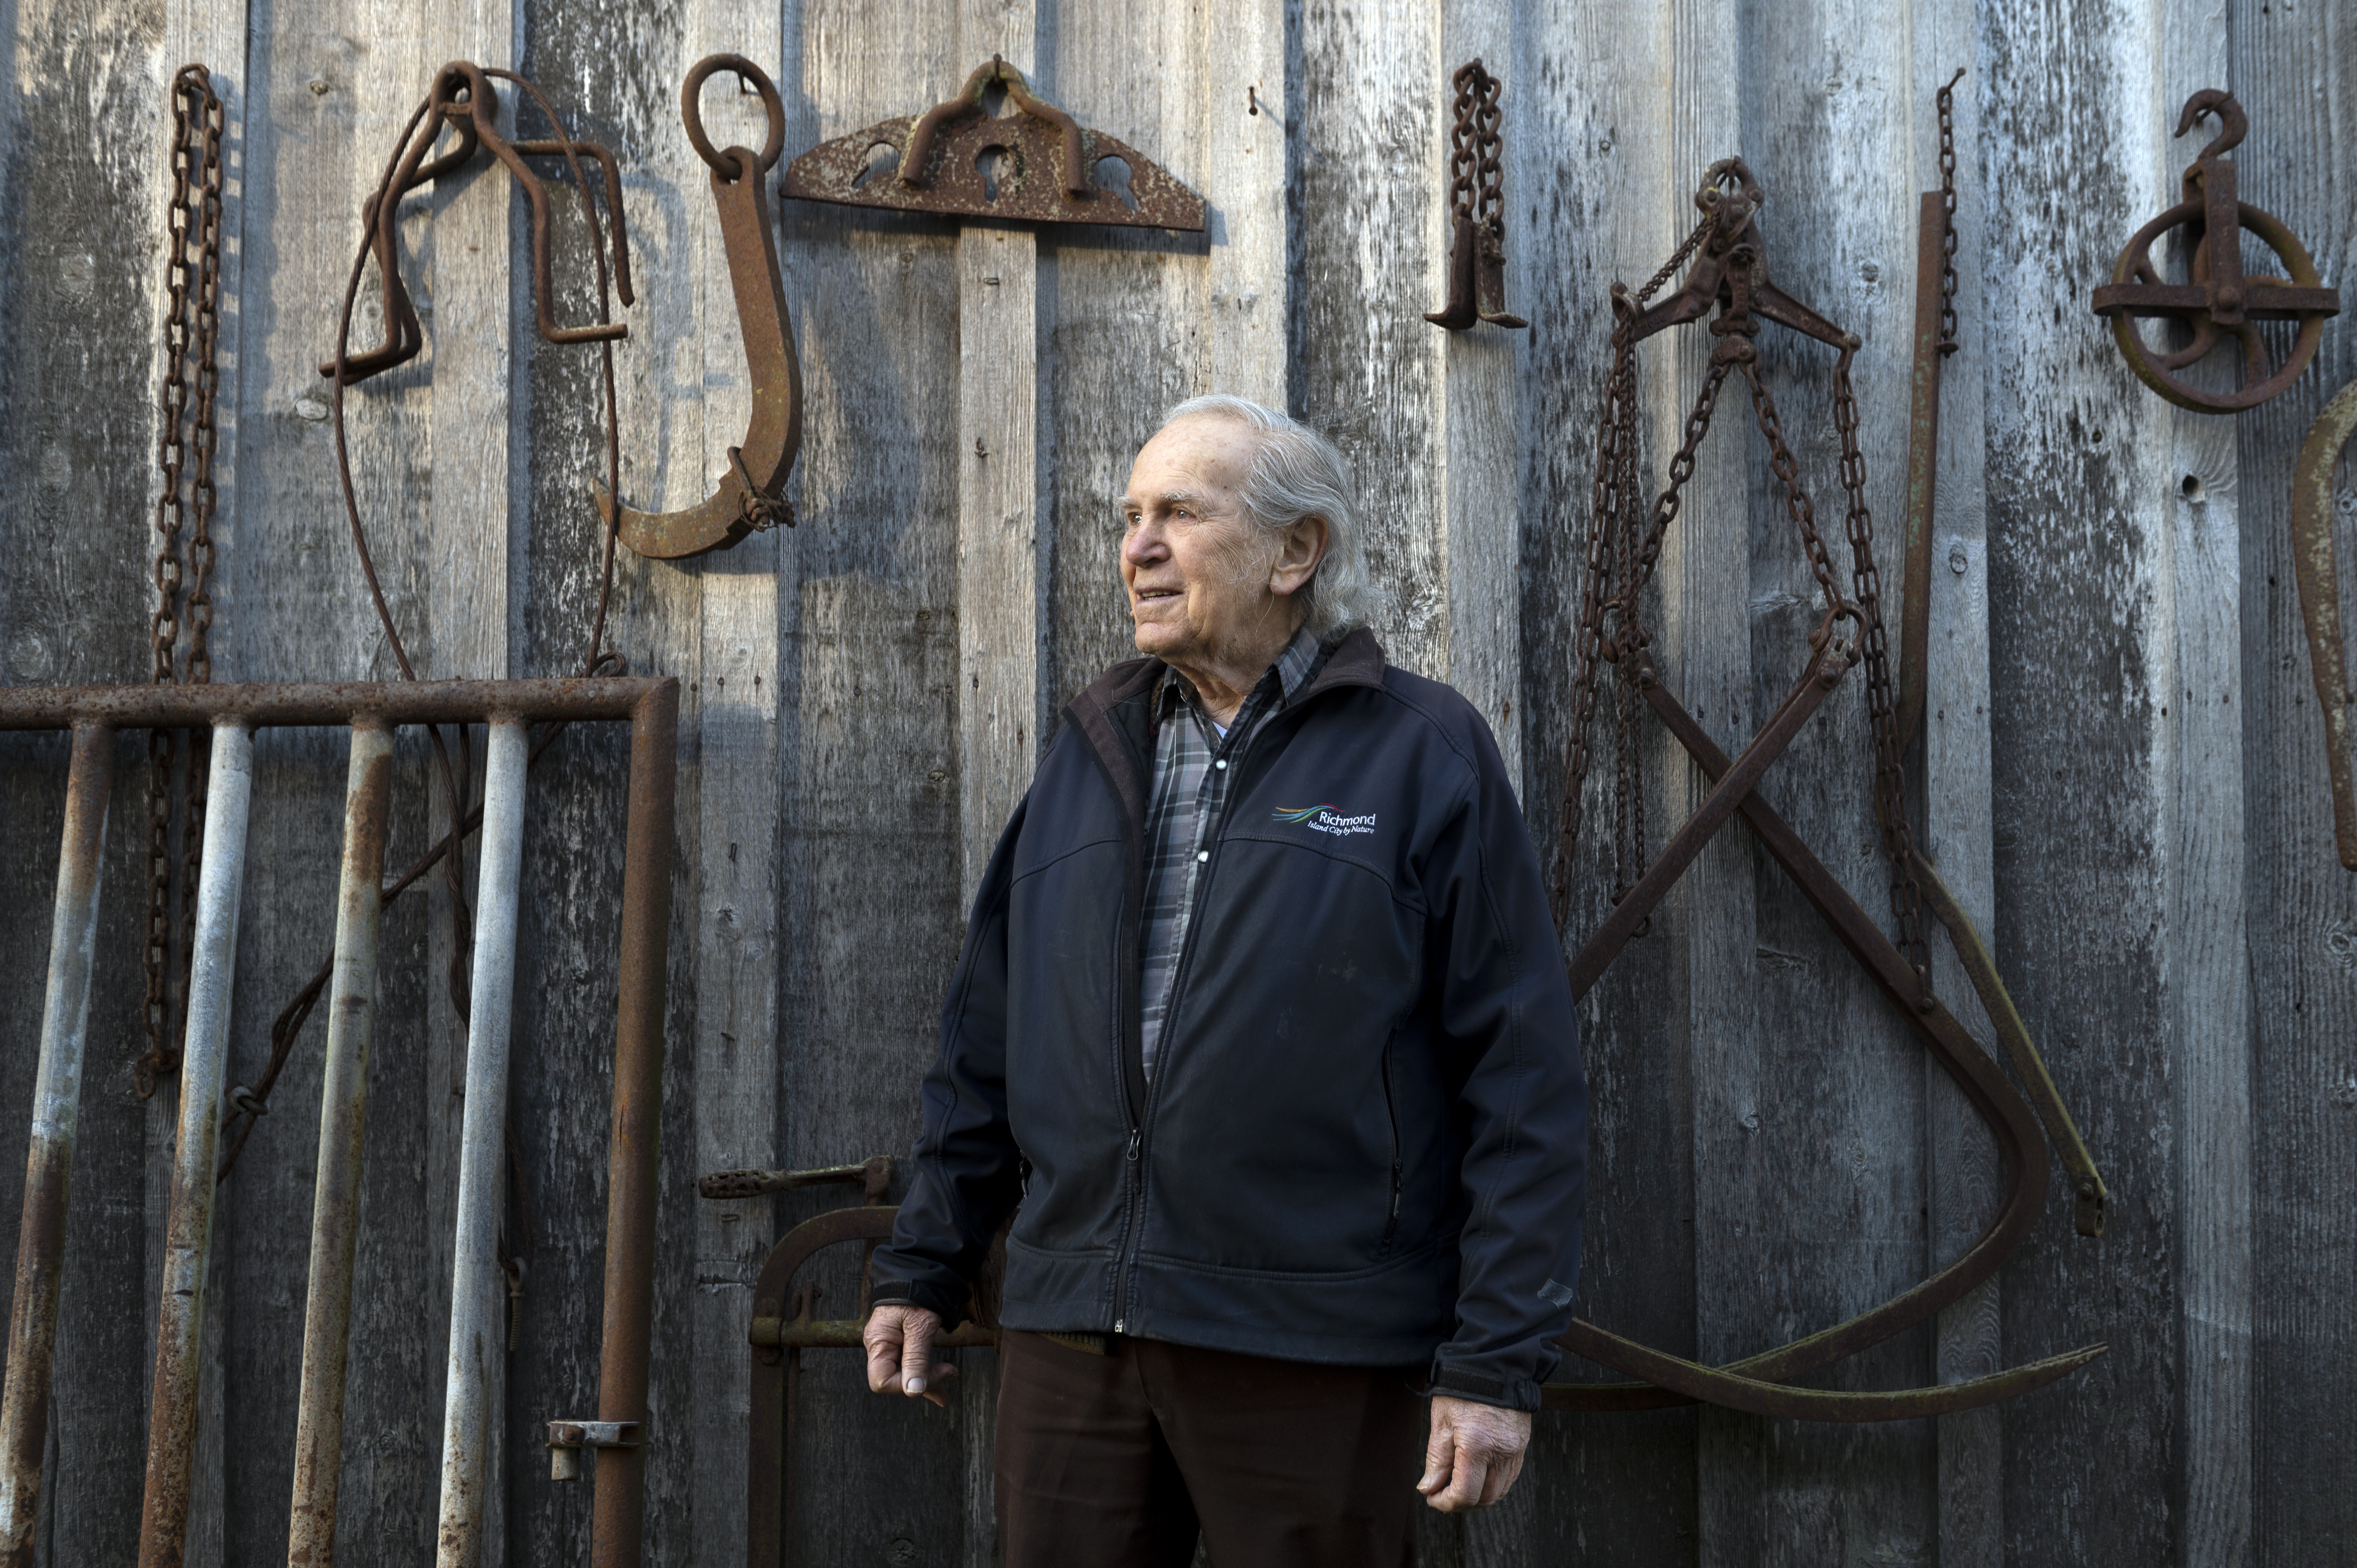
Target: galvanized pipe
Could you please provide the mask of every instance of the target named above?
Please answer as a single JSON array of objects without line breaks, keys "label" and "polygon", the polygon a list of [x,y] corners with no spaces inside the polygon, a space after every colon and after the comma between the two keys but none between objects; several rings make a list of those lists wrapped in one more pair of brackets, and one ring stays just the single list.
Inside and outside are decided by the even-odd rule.
[{"label": "galvanized pipe", "polygon": [[139,1556],[140,1568],[179,1568],[183,1560],[199,1410],[203,1297],[210,1244],[219,1124],[252,779],[252,730],[241,720],[224,720],[214,727],[182,1064],[180,1103],[160,1300]]},{"label": "galvanized pipe", "polygon": [[328,1568],[333,1558],[354,1256],[360,1209],[369,1058],[378,971],[378,944],[392,778],[392,732],[381,724],[362,721],[351,728],[345,823],[325,1061],[287,1560],[290,1568]]},{"label": "galvanized pipe", "polygon": [[639,1568],[643,1524],[643,1483],[648,1408],[662,1069],[673,873],[678,686],[666,681],[644,693],[634,713],[626,839],[600,1371],[599,1420],[639,1423],[640,1444],[596,1450],[592,1568]]},{"label": "galvanized pipe", "polygon": [[27,1568],[32,1563],[47,1434],[53,1356],[93,955],[105,824],[112,781],[114,731],[103,724],[80,723],[74,728],[53,919],[40,1047],[6,1356],[5,1399],[0,1397],[0,1568]]},{"label": "galvanized pipe", "polygon": [[490,725],[470,1002],[447,1380],[437,1568],[473,1568],[479,1559],[487,1480],[490,1383],[500,1371],[504,1335],[496,1238],[501,1205],[508,1057],[517,930],[528,727],[521,719],[502,716]]}]

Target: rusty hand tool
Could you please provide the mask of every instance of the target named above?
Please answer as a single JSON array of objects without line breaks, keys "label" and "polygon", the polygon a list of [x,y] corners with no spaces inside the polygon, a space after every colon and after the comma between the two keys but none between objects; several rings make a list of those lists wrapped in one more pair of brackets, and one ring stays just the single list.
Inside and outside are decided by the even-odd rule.
[{"label": "rusty hand tool", "polygon": [[[974,70],[956,94],[920,116],[901,116],[822,144],[791,162],[779,190],[786,198],[879,209],[1017,220],[1042,223],[1119,225],[1200,232],[1207,226],[1204,199],[1125,143],[1080,125],[1070,114],[1037,96],[1021,71],[996,56]],[[1014,113],[994,117],[984,102],[991,88],[1002,88]],[[1127,166],[1125,183],[1108,181],[1105,165],[1114,159]]]},{"label": "rusty hand tool", "polygon": [[[2222,128],[2182,177],[2182,200],[2137,231],[2116,261],[2110,283],[2094,290],[2091,306],[2112,322],[2115,338],[2135,374],[2166,400],[2195,412],[2227,413],[2256,406],[2287,389],[2305,369],[2319,345],[2324,319],[2339,313],[2338,291],[2322,286],[2317,268],[2301,243],[2277,218],[2237,198],[2235,164],[2225,155],[2245,138],[2248,118],[2230,93],[2213,89],[2195,93],[2185,104],[2175,135],[2182,137],[2204,117],[2215,117]],[[2242,347],[2241,385],[2233,393],[2205,390],[2173,373],[2200,360],[2228,336]],[[2190,251],[2189,282],[2165,285],[2149,253],[2155,241],[2182,226]],[[2138,317],[2181,320],[2192,328],[2191,342],[2173,351],[2154,350],[2144,342],[2135,323]],[[2244,274],[2240,241],[2244,228],[2264,240],[2290,274],[2289,279]],[[2274,369],[2255,322],[2296,321],[2300,324],[2289,354]]]},{"label": "rusty hand tool", "polygon": [[[709,168],[750,380],[751,414],[742,444],[728,449],[730,467],[713,494],[694,507],[654,514],[620,505],[602,482],[592,478],[591,489],[600,512],[623,543],[643,557],[677,560],[731,546],[753,532],[796,521],[783,490],[801,442],[802,390],[763,178],[780,156],[786,123],[778,90],[764,70],[740,54],[717,54],[699,61],[686,76],[680,111],[690,143]],[[722,70],[732,72],[759,91],[770,125],[761,153],[737,146],[716,151],[709,140],[700,113],[700,92],[708,77]]]},{"label": "rusty hand tool", "polygon": [[[828,1211],[797,1226],[771,1247],[754,1287],[748,1460],[748,1568],[791,1568],[791,1522],[794,1494],[792,1420],[804,1348],[864,1349],[862,1334],[868,1313],[870,1281],[863,1269],[856,1316],[824,1321],[813,1316],[817,1287],[794,1288],[795,1275],[811,1258],[830,1245],[861,1242],[868,1252],[891,1236],[898,1206],[867,1205]],[[976,1280],[968,1321],[932,1341],[936,1349],[992,1348],[997,1343],[1005,1234],[1003,1228]]]},{"label": "rusty hand tool", "polygon": [[2334,512],[2333,474],[2342,452],[2357,431],[2357,382],[2351,382],[2332,398],[2307,435],[2295,464],[2291,522],[2294,566],[2311,660],[2311,670],[2325,728],[2338,854],[2344,867],[2357,872],[2357,780],[2353,780],[2352,697],[2342,638],[2337,563],[2332,527]]},{"label": "rusty hand tool", "polygon": [[[1597,472],[1584,569],[1566,788],[1555,891],[1559,920],[1567,908],[1599,663],[1614,663],[1622,687],[1623,758],[1641,698],[1713,781],[1715,788],[1660,857],[1631,881],[1629,869],[1643,863],[1641,816],[1631,843],[1628,800],[1640,783],[1623,762],[1620,869],[1609,918],[1570,961],[1575,994],[1584,994],[1726,817],[1738,812],[1992,1129],[2008,1176],[1997,1215],[1964,1255],[1893,1300],[1821,1333],[1717,1369],[1670,1357],[1577,1319],[1560,1342],[1584,1358],[1645,1380],[1636,1384],[1550,1384],[1549,1408],[1626,1411],[1701,1400],[1760,1413],[1830,1421],[1884,1421],[1972,1408],[2050,1382],[2104,1353],[2098,1346],[1956,1386],[1865,1394],[1792,1389],[1782,1385],[1920,1323],[1990,1276],[2022,1240],[2043,1202],[2048,1151],[2030,1107],[1932,992],[1920,918],[1927,871],[1906,819],[1902,759],[1849,368],[1859,341],[1772,285],[1756,220],[1765,196],[1740,160],[1714,164],[1695,198],[1703,221],[1641,291],[1614,285],[1614,354],[1598,424]],[[1736,761],[1730,761],[1669,692],[1652,663],[1641,598],[1728,376],[1743,378],[1792,519],[1826,606],[1802,682]],[[1756,784],[1851,664],[1865,665],[1875,754],[1875,799],[1900,935],[1894,943],[1756,792]],[[1852,562],[1848,591],[1837,581],[1757,360],[1760,320],[1774,320],[1839,350],[1833,374]],[[1646,515],[1638,489],[1634,349],[1643,338],[1712,313],[1717,346],[1663,489]],[[1657,306],[1646,304],[1692,258],[1684,284]],[[2000,988],[1984,1001],[2013,1015]],[[1840,621],[1855,628],[1854,642],[1835,638]]]},{"label": "rusty hand tool", "polygon": [[863,1186],[866,1203],[881,1204],[888,1194],[895,1165],[892,1155],[877,1155],[859,1164],[796,1170],[742,1169],[709,1174],[698,1179],[698,1195],[706,1199],[739,1199],[823,1184],[857,1182]]},{"label": "rusty hand tool", "polygon": [[1504,209],[1502,191],[1500,83],[1489,75],[1479,58],[1459,68],[1451,78],[1456,95],[1450,152],[1452,242],[1448,304],[1441,310],[1426,314],[1426,320],[1451,330],[1464,330],[1481,319],[1509,329],[1525,328],[1528,322],[1504,310]]},{"label": "rusty hand tool", "polygon": [[[499,105],[492,80],[511,81],[537,100],[537,89],[513,72],[456,60],[439,70],[425,102],[412,115],[384,183],[363,204],[362,223],[379,274],[385,338],[379,347],[321,362],[320,374],[352,384],[411,360],[423,348],[423,330],[399,268],[398,211],[402,199],[424,184],[460,170],[485,148],[509,170],[527,196],[532,213],[533,290],[539,332],[554,345],[626,338],[627,326],[603,321],[565,328],[555,324],[549,240],[550,214],[545,186],[526,160],[534,156],[564,156],[573,165],[587,208],[589,195],[577,159],[584,155],[597,160],[603,174],[617,292],[624,306],[633,303],[619,169],[613,156],[600,145],[559,135],[553,139],[510,142],[497,128]],[[449,151],[436,157],[428,156],[446,127],[457,138]],[[590,209],[594,247],[597,217]],[[597,247],[603,273],[605,249]]]}]

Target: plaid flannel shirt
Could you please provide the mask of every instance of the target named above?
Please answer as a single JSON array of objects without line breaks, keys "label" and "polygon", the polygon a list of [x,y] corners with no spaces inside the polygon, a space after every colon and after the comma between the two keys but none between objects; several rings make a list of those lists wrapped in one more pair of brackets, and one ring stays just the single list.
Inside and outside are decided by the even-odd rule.
[{"label": "plaid flannel shirt", "polygon": [[1262,721],[1286,705],[1317,667],[1323,650],[1317,637],[1305,625],[1252,690],[1223,735],[1208,717],[1190,682],[1167,670],[1152,701],[1156,734],[1152,790],[1146,818],[1146,854],[1141,986],[1143,1066],[1151,1078],[1170,989],[1197,893],[1199,872],[1210,861],[1209,842],[1222,814],[1232,763],[1239,761]]}]

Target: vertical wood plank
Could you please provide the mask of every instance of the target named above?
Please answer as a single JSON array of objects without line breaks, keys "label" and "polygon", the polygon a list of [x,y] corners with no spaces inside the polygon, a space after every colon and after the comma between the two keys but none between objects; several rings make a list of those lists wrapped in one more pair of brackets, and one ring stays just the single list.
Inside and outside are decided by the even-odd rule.
[{"label": "vertical wood plank", "polygon": [[[701,564],[701,858],[694,1051],[694,1145],[698,1171],[769,1164],[778,1145],[778,930],[780,916],[780,584],[792,570],[797,534],[770,530]],[[741,1476],[748,1433],[750,1288],[770,1237],[763,1205],[696,1204],[692,1382],[676,1418],[692,1423],[692,1540],[670,1545],[673,1561],[733,1563],[743,1552],[746,1499],[738,1485],[713,1486],[712,1478]],[[680,324],[679,334],[700,345],[702,433],[698,478],[720,473],[750,411],[742,334]],[[738,19],[719,7],[691,6],[671,77],[714,50],[745,52],[789,85],[799,77],[799,60],[780,60],[789,36],[773,12]],[[676,135],[678,186],[695,264],[697,318],[708,324],[733,315],[733,295],[703,165]],[[759,147],[767,130],[758,98],[742,95],[724,74],[709,84],[705,109],[707,130],[731,144]],[[814,140],[806,114],[788,114],[787,156]],[[669,505],[701,499],[688,484]]]},{"label": "vertical wood plank", "polygon": [[[1482,323],[1453,333],[1425,323],[1427,348],[1439,350],[1443,390],[1437,422],[1444,483],[1448,680],[1488,720],[1512,777],[1521,775],[1522,746],[1513,711],[1522,682],[1519,573],[1521,486],[1518,372],[1529,332]],[[1517,69],[1512,0],[1456,0],[1442,8],[1435,153],[1427,163],[1425,283],[1435,310],[1445,301],[1450,242],[1448,149],[1454,120],[1454,94],[1448,79],[1463,62],[1479,57],[1501,81],[1508,258],[1527,283],[1527,248],[1534,237],[1512,212],[1521,177],[1536,166],[1540,150],[1520,134],[1519,98],[1534,95]]]},{"label": "vertical wood plank", "polygon": [[[781,973],[782,1163],[806,1166],[907,1152],[919,1128],[917,1084],[936,1050],[939,1012],[963,927],[958,537],[963,453],[953,384],[961,339],[956,230],[939,220],[789,202],[783,216],[790,297],[798,314],[807,403],[793,587],[780,613],[781,753],[785,756],[781,950],[798,956]],[[868,1393],[856,1356],[825,1352],[806,1358],[796,1422],[795,1548],[804,1561],[960,1562],[969,1551],[967,1429],[987,1422],[987,1400],[971,1388],[952,1390],[953,1412]],[[952,92],[974,65],[947,0],[804,0],[787,51],[801,75],[780,85],[810,143],[927,107]],[[857,1250],[843,1249],[805,1272],[823,1312],[851,1312],[857,1299]],[[851,1199],[839,1188],[771,1198],[779,1230]],[[891,1487],[841,1485],[838,1477],[895,1475]]]},{"label": "vertical wood plank", "polygon": [[1449,553],[1448,479],[1443,465],[1447,345],[1422,314],[1436,307],[1445,259],[1438,148],[1444,147],[1447,96],[1439,11],[1397,0],[1365,5],[1304,0],[1300,7],[1301,76],[1294,202],[1299,231],[1295,274],[1305,283],[1295,309],[1295,353],[1303,414],[1336,439],[1353,467],[1360,495],[1370,499],[1366,546],[1371,571],[1390,601],[1376,630],[1393,664],[1445,680],[1451,673]]},{"label": "vertical wood plank", "polygon": [[[2112,1353],[2064,1386],[2006,1410],[2006,1536],[2008,1559],[2094,1556],[2188,1563],[2186,1496],[2160,1477],[2183,1475],[2176,1254],[2184,1244],[2176,1079],[2183,1067],[2177,897],[2167,865],[2177,844],[2174,725],[2185,723],[2175,554],[2179,414],[2131,377],[2086,300],[2134,230],[2176,199],[2180,156],[2166,139],[2184,95],[2165,59],[2164,6],[2116,6],[2098,29],[2060,11],[1981,17],[1979,101],[1986,184],[1986,421],[1997,957],[2115,1196],[2104,1240],[2084,1244],[2052,1207],[2009,1266],[2002,1305],[2005,1347],[2017,1358],[2107,1338]],[[2046,208],[2035,198],[2067,166],[2084,200]]]},{"label": "vertical wood plank", "polygon": [[[1980,264],[1987,217],[1978,146],[1980,73],[1974,68],[1953,92],[1958,349],[1943,362],[1933,534],[1923,741],[1909,760],[1920,759],[1926,854],[1989,940],[1996,915],[1991,858],[1989,628],[1983,404],[1988,336]],[[2003,1176],[1993,1141],[1953,1080],[1925,1056],[1929,1268],[1943,1267],[1975,1240]],[[1990,1408],[1943,1417],[1937,1422],[1937,1548],[1941,1568],[2000,1568],[2004,1559],[2003,1412]],[[1939,188],[1937,89],[1960,67],[1975,68],[1973,18],[1967,7],[1936,4],[1918,13],[1912,41],[1912,166],[1920,189]],[[1989,1375],[2003,1366],[1999,1279],[1991,1279],[1942,1314],[1934,1329],[1933,1374],[1943,1383]],[[1982,1042],[1995,1037],[1944,936],[1932,936],[1933,986]],[[1902,561],[1885,562],[1885,583],[1899,583]]]},{"label": "vertical wood plank", "polygon": [[[2174,721],[2160,731],[2169,988],[2177,1069],[2172,1075],[2179,1229],[2175,1257],[2184,1397],[2185,1562],[2239,1568],[2252,1562],[2252,1026],[2244,798],[2244,589],[2235,420],[2171,409],[2160,451],[2166,452],[2163,614],[2167,617]],[[2161,11],[2156,73],[2165,105],[2175,105],[2215,81],[2229,42],[2225,0],[2171,0]],[[2148,172],[2156,195],[2171,188],[2209,133],[2157,146]],[[2202,370],[2224,385],[2233,370],[2215,355]],[[2174,107],[2147,122],[2158,133],[2175,129]]]},{"label": "vertical wood plank", "polygon": [[[130,7],[108,31],[77,27],[75,7],[38,3],[13,6],[4,25],[13,88],[4,112],[13,178],[0,203],[6,348],[0,350],[0,391],[11,413],[0,453],[13,481],[10,548],[0,556],[0,656],[11,683],[144,681],[151,601],[153,430],[152,298],[160,248],[154,227],[162,87],[149,59],[163,28],[161,6]],[[130,1090],[128,1062],[143,1050],[139,944],[145,912],[145,736],[119,741],[108,848],[53,1381],[54,1434],[42,1528],[48,1562],[125,1560],[135,1555],[144,1452],[148,1340],[136,1305],[156,1296],[142,1218],[146,1119]],[[55,877],[66,757],[53,736],[8,738],[8,861],[32,887]],[[34,920],[7,942],[6,1128],[0,1169],[22,1171],[47,942]],[[16,1205],[5,1202],[0,1245],[16,1245]]]},{"label": "vertical wood plank", "polygon": [[[2235,419],[2242,540],[2244,774],[2255,1028],[2252,1047],[2254,1326],[2252,1561],[2269,1563],[2345,1555],[2357,1540],[2357,1498],[2334,1470],[2308,1463],[2357,1396],[2357,1368],[2344,1285],[2357,1269],[2357,1217],[2347,1193],[2357,1167],[2357,1068],[2346,1020],[2357,1015],[2357,882],[2333,856],[2324,737],[2297,600],[2288,539],[2287,477],[2294,454],[2324,401],[2357,375],[2357,337],[2339,322],[2328,328],[2315,368],[2287,393]],[[2308,248],[2346,304],[2357,272],[2357,211],[2337,194],[2348,185],[2341,153],[2357,143],[2357,23],[2345,7],[2266,6],[2231,11],[2231,87],[2251,117],[2252,134],[2235,155],[2241,198],[2279,216]],[[2357,602],[2357,476],[2344,461],[2334,498],[2344,605]]]}]

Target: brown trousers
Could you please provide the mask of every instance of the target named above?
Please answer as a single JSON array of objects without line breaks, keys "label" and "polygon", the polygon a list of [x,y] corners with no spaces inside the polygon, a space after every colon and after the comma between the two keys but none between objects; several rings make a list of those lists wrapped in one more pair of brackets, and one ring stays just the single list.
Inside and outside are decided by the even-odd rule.
[{"label": "brown trousers", "polygon": [[1099,1356],[1035,1334],[1003,1332],[995,1466],[999,1536],[1005,1568],[1189,1568],[1200,1533],[1213,1568],[1411,1568],[1418,1480],[1428,1428],[1427,1402],[1410,1386],[1414,1369],[1322,1367],[1113,1336]]}]

